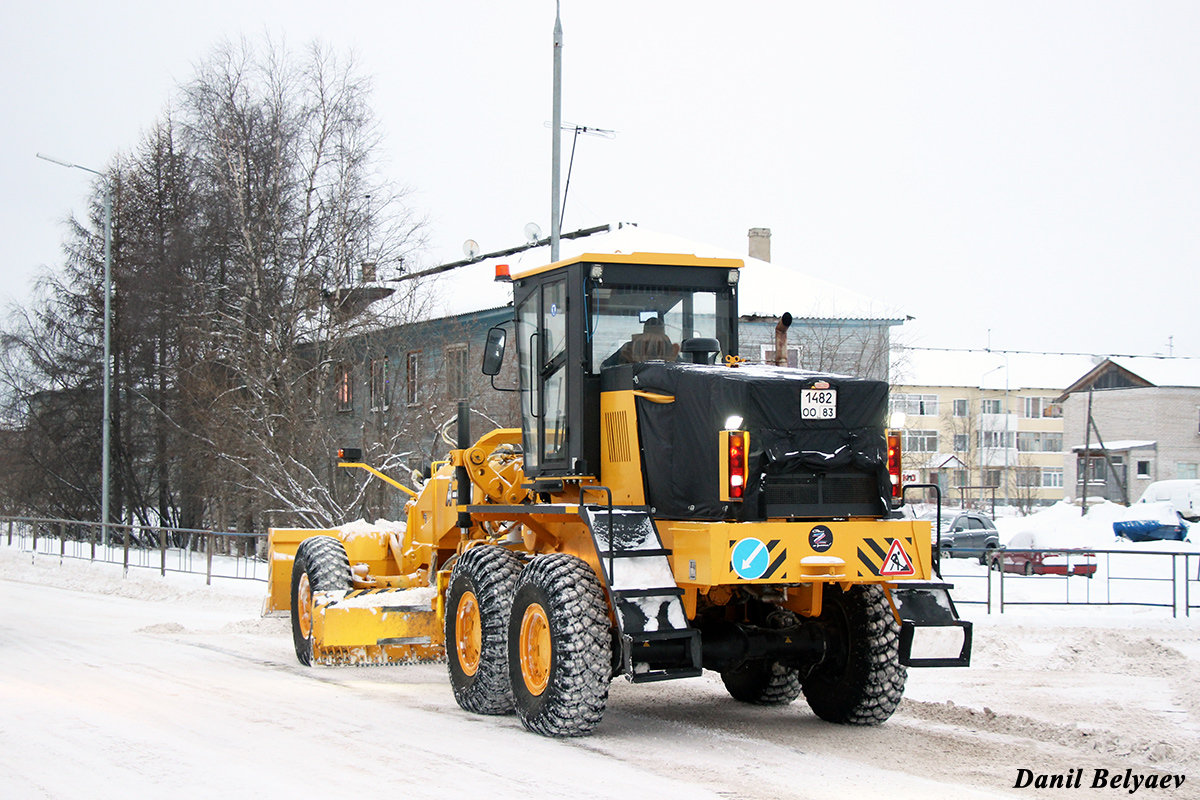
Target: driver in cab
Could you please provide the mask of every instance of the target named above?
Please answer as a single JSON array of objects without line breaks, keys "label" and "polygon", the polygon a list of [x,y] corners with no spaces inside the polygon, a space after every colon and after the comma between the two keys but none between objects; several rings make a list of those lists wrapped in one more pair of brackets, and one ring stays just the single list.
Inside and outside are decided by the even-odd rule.
[{"label": "driver in cab", "polygon": [[677,359],[680,349],[679,345],[671,342],[665,331],[664,322],[659,318],[655,317],[645,320],[642,333],[633,334],[632,338],[604,360],[603,366],[613,366],[621,364],[636,363],[656,360],[673,361]]}]

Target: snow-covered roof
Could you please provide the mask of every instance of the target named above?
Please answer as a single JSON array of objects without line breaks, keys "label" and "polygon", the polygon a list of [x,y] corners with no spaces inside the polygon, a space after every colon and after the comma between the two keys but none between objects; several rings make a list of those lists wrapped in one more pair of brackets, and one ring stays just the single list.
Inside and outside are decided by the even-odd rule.
[{"label": "snow-covered roof", "polygon": [[[1156,441],[1152,440],[1118,440],[1104,443],[1104,451],[1124,451],[1152,447],[1156,445]],[[1090,451],[1097,451],[1102,450],[1098,441],[1093,441],[1090,446],[1086,448]],[[1077,452],[1085,450],[1085,445],[1076,445],[1072,449]]]},{"label": "snow-covered roof", "polygon": [[[704,257],[740,259],[746,263],[739,284],[739,312],[744,315],[779,316],[788,311],[796,318],[903,320],[905,316],[889,304],[837,285],[793,267],[766,262],[736,252],[623,223],[610,226],[610,232],[560,241],[560,260],[567,260],[588,253],[679,253]],[[430,310],[432,316],[451,316],[503,306],[511,302],[511,286],[494,281],[496,264],[508,264],[511,274],[550,264],[549,246],[545,245],[507,256],[480,260],[431,277],[430,290],[436,294]]]},{"label": "snow-covered roof", "polygon": [[1039,389],[1060,392],[1095,366],[1091,356],[923,349],[898,347],[892,353],[894,383],[906,386],[966,387],[1013,391]]},{"label": "snow-covered roof", "polygon": [[[1094,355],[913,348],[899,346],[892,349],[894,383],[905,386],[946,386],[982,388],[992,390],[1027,390],[1040,389],[1061,392],[1074,384],[1106,360]],[[1153,356],[1113,356],[1110,360],[1157,386],[1175,386],[1200,387],[1200,359],[1169,358]]]}]

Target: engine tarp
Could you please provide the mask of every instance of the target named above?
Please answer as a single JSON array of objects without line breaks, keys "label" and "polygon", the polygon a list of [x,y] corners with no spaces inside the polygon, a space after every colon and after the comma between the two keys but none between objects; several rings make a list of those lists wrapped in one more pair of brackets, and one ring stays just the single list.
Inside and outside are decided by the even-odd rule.
[{"label": "engine tarp", "polygon": [[[885,423],[888,397],[887,382],[762,365],[745,365],[735,368],[672,362],[650,362],[631,365],[634,389],[674,396],[674,403],[657,403],[639,397],[637,407],[649,502],[660,517],[720,519],[732,516],[720,499],[718,434],[732,415],[740,416],[750,436],[747,492],[740,518],[756,518],[763,475],[794,473],[862,472],[877,478],[882,514],[891,488],[887,472]],[[836,419],[801,419],[801,391],[824,384],[837,391]]]}]

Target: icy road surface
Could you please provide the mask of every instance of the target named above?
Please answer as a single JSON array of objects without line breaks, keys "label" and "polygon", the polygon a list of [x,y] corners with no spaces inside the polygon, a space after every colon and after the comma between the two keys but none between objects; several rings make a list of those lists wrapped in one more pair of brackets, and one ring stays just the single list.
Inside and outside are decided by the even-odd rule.
[{"label": "icy road surface", "polygon": [[1200,798],[1200,620],[1176,620],[1161,612],[1130,615],[1085,627],[1051,610],[992,622],[977,612],[976,665],[964,670],[912,670],[905,702],[890,722],[878,728],[844,728],[819,722],[801,700],[786,708],[753,708],[730,700],[717,677],[636,686],[615,680],[606,719],[591,738],[557,741],[526,733],[514,717],[477,717],[457,709],[442,666],[305,668],[295,663],[287,620],[258,618],[262,585],[224,581],[209,589],[191,578],[133,571],[127,580],[111,567],[29,556],[0,546],[0,798],[274,798],[382,796],[407,798],[770,798],[966,798],[1090,796],[1096,793],[1012,788],[1021,767],[1038,774],[1086,770],[1085,789],[1096,768],[1142,775],[1185,774],[1188,780],[1178,790],[1137,792],[1158,797]]}]

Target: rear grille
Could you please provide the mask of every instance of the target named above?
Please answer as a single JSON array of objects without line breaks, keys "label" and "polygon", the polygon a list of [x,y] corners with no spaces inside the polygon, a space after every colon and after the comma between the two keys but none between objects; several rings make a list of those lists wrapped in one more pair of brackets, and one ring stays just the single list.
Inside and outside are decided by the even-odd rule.
[{"label": "rear grille", "polygon": [[863,473],[793,473],[782,475],[769,475],[764,478],[762,495],[765,517],[817,517],[867,515],[876,515],[883,512],[876,476]]}]

